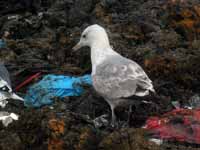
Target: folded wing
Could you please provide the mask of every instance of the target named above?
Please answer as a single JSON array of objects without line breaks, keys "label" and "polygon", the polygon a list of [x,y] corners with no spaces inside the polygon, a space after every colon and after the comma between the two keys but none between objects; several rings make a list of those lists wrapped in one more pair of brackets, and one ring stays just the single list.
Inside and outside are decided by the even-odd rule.
[{"label": "folded wing", "polygon": [[154,91],[153,87],[152,82],[148,77],[141,67],[136,63],[135,62],[130,60],[123,57],[113,57],[104,61],[104,63],[103,63],[98,66],[97,67],[96,72],[93,76],[93,84],[95,89],[102,95],[106,97],[113,98],[113,99],[118,98],[125,97],[129,97],[133,95],[140,96],[144,96],[149,94],[149,91]]}]

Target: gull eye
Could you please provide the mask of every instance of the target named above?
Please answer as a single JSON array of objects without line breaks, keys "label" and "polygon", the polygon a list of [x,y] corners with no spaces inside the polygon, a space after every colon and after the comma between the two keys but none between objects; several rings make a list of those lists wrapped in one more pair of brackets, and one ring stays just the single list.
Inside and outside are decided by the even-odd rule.
[{"label": "gull eye", "polygon": [[85,34],[81,37],[86,38],[86,35]]},{"label": "gull eye", "polygon": [[9,88],[6,86],[4,86],[0,88],[0,91],[9,92]]}]

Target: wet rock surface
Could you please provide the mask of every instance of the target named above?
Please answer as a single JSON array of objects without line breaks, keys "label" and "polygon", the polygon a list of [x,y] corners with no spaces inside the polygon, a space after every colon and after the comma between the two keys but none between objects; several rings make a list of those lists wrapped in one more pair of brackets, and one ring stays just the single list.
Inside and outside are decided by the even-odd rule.
[{"label": "wet rock surface", "polygon": [[[43,0],[39,2],[37,0],[19,1],[8,0],[10,1],[0,1],[0,32],[3,37],[6,30],[10,33],[6,39],[7,47],[0,50],[0,61],[3,61],[10,72],[12,81],[14,87],[31,75],[38,72],[45,74],[51,73],[69,75],[81,75],[91,72],[91,66],[89,49],[85,48],[81,51],[76,53],[72,52],[72,48],[79,39],[81,31],[87,26],[91,24],[97,23],[105,27],[109,35],[110,41],[115,50],[124,56],[129,58],[139,63],[144,69],[152,80],[157,92],[157,96],[144,98],[144,100],[151,101],[148,104],[139,102],[133,106],[133,112],[130,117],[129,124],[129,128],[127,127],[128,111],[128,107],[119,107],[115,110],[120,123],[119,129],[113,129],[108,126],[104,126],[100,128],[94,127],[93,119],[105,114],[110,114],[110,110],[108,104],[91,88],[86,87],[85,93],[80,97],[73,97],[65,98],[61,101],[55,98],[55,103],[51,106],[47,106],[37,109],[25,108],[22,103],[15,101],[10,101],[9,105],[5,108],[5,111],[10,111],[20,115],[19,120],[14,122],[7,127],[0,125],[0,149],[5,150],[41,149],[58,150],[66,149],[75,150],[113,149],[158,150],[195,150],[199,149],[198,145],[189,145],[185,143],[165,143],[159,146],[149,142],[145,131],[139,128],[144,125],[145,121],[149,116],[162,114],[173,109],[171,102],[177,100],[182,105],[188,105],[190,97],[200,92],[200,68],[199,64],[200,54],[200,4],[199,0],[104,0],[57,0],[53,1]],[[29,85],[20,90],[20,94],[24,95]]]}]

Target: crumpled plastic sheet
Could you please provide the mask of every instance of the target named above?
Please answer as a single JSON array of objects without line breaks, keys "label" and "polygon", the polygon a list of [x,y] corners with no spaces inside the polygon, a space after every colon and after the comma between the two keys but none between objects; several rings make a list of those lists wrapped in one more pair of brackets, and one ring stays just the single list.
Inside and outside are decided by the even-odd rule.
[{"label": "crumpled plastic sheet", "polygon": [[93,122],[96,128],[98,128],[105,127],[109,125],[109,122],[107,118],[108,118],[108,115],[106,114],[103,115],[98,117],[93,120]]},{"label": "crumpled plastic sheet", "polygon": [[176,109],[169,112],[160,117],[151,117],[146,121],[146,125],[144,127],[148,132],[152,138],[160,139],[164,140],[173,141],[184,142],[194,144],[200,144],[200,109],[192,109],[194,110],[189,109],[185,109],[179,108],[181,109]]},{"label": "crumpled plastic sheet", "polygon": [[11,122],[12,124],[13,120],[18,120],[19,116],[17,114],[13,113],[9,113],[4,111],[0,111],[0,121],[1,119],[3,124],[6,128]]},{"label": "crumpled plastic sheet", "polygon": [[40,107],[46,105],[51,105],[53,102],[53,98],[57,97],[62,98],[69,96],[80,96],[84,91],[83,87],[80,85],[89,84],[87,85],[92,85],[92,82],[91,75],[85,75],[80,77],[76,77],[59,75],[45,75],[42,80],[39,82],[30,87],[25,97],[24,96],[25,101],[24,102],[26,107]]},{"label": "crumpled plastic sheet", "polygon": [[8,103],[9,102],[5,99],[2,100],[2,96],[0,94],[0,106],[1,108],[5,108]]}]

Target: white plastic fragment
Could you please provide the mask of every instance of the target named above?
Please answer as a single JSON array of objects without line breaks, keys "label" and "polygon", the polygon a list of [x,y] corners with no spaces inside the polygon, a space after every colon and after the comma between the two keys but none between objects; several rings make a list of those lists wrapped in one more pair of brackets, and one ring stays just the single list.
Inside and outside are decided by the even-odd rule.
[{"label": "white plastic fragment", "polygon": [[8,20],[17,20],[21,17],[18,15],[11,15],[13,16],[8,16]]},{"label": "white plastic fragment", "polygon": [[181,108],[181,105],[179,101],[172,101],[172,105],[177,109]]},{"label": "white plastic fragment", "polygon": [[3,125],[6,127],[11,123],[13,122],[13,119],[10,117],[6,117],[6,119],[2,120]]},{"label": "white plastic fragment", "polygon": [[12,124],[13,120],[18,120],[19,116],[18,115],[14,113],[10,113],[3,111],[1,111],[0,114],[0,119],[5,127],[7,127],[11,122]]},{"label": "white plastic fragment", "polygon": [[159,139],[152,138],[150,139],[149,140],[149,141],[154,143],[158,145],[159,145],[163,144],[163,140]]},{"label": "white plastic fragment", "polygon": [[195,108],[200,108],[200,96],[197,94],[194,95],[189,99],[190,107]]},{"label": "white plastic fragment", "polygon": [[109,123],[109,122],[106,118],[109,116],[106,114],[103,115],[94,119],[93,122],[94,126],[97,128],[99,128],[103,126],[107,126]]},{"label": "white plastic fragment", "polygon": [[44,13],[43,12],[39,12],[38,15],[39,19],[42,19],[44,15]]},{"label": "white plastic fragment", "polygon": [[20,116],[14,113],[11,113],[10,116],[13,120],[18,120],[19,117]]},{"label": "white plastic fragment", "polygon": [[[1,100],[0,101],[0,105],[2,108],[6,108],[5,107],[8,102],[7,100]],[[1,99],[1,95],[0,94],[0,99]]]}]

